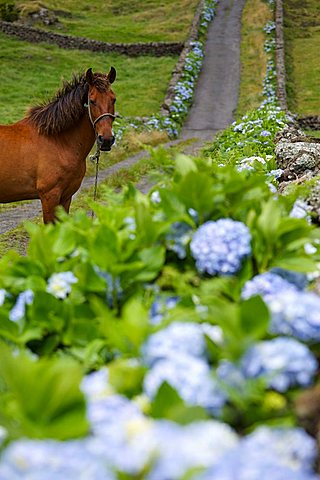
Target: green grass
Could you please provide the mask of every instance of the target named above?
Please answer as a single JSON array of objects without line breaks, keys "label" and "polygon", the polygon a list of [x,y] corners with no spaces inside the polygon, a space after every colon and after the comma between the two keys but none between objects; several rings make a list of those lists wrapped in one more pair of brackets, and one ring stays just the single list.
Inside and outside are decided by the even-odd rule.
[{"label": "green grass", "polygon": [[112,64],[117,70],[117,77],[114,87],[117,97],[117,110],[124,116],[146,116],[158,112],[165,95],[172,71],[177,61],[176,57],[141,57],[131,58],[120,55],[61,49],[55,46],[44,44],[31,44],[10,38],[0,32],[0,60],[1,64],[0,77],[0,123],[10,123],[21,118],[29,106],[43,101],[52,96],[60,86],[62,79],[70,80],[73,72],[78,73],[90,67],[95,71],[102,71],[107,72]]},{"label": "green grass", "polygon": [[320,67],[319,55],[320,47],[320,15],[319,0],[284,0],[284,11],[285,27],[284,31],[285,39],[286,57],[287,85],[288,105],[290,110],[300,115],[320,115],[320,102],[319,89]]},{"label": "green grass", "polygon": [[[107,0],[103,2],[82,0],[48,0],[43,3],[51,10],[62,11],[57,13],[61,27],[53,26],[49,28],[58,32],[96,39],[109,42],[139,42],[162,41],[184,41],[187,37],[188,31],[194,15],[198,0],[154,0]],[[32,11],[35,5],[43,2],[23,0],[16,3],[25,12]],[[64,11],[68,16],[63,15]]]},{"label": "green grass", "polygon": [[259,106],[263,100],[262,93],[262,84],[265,76],[267,63],[267,57],[264,51],[265,36],[263,29],[267,21],[272,20],[272,15],[269,8],[263,0],[247,0],[242,16],[241,43],[241,81],[239,93],[239,98],[237,110],[237,117],[241,117],[247,112]]}]

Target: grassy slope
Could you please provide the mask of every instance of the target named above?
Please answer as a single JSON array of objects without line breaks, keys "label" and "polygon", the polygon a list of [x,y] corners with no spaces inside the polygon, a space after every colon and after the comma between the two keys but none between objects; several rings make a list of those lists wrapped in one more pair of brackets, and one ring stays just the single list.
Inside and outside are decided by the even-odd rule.
[{"label": "grassy slope", "polygon": [[165,94],[172,71],[177,60],[175,57],[147,57],[129,58],[121,55],[86,52],[74,50],[66,51],[54,46],[43,44],[30,44],[9,38],[3,34],[0,34],[0,60],[1,64],[0,77],[0,123],[9,123],[22,117],[27,107],[51,97],[59,87],[62,79],[70,80],[73,72],[78,73],[92,66],[95,71],[108,71],[112,64],[117,70],[117,78],[114,88],[117,95],[117,109],[123,116],[146,116],[158,111]]},{"label": "grassy slope", "polygon": [[247,0],[242,16],[241,45],[241,82],[239,94],[239,99],[237,111],[237,116],[240,117],[248,111],[253,109],[260,105],[262,101],[262,83],[265,76],[267,59],[264,50],[265,35],[263,29],[267,21],[272,19],[270,9],[263,0]]},{"label": "grassy slope", "polygon": [[[50,28],[59,32],[111,42],[185,41],[197,4],[198,0],[155,0],[107,0],[103,2],[82,0],[48,0],[43,3],[50,9],[63,11],[72,14],[70,18],[57,14],[62,25],[60,29],[54,26]],[[24,11],[29,11],[36,2],[28,0],[21,0],[16,3],[23,6]]]},{"label": "grassy slope", "polygon": [[320,47],[320,10],[319,0],[284,0],[285,30],[284,29],[286,52],[287,84],[288,103],[290,110],[301,115],[305,115],[320,114],[320,102],[319,89],[320,67],[319,55]]}]

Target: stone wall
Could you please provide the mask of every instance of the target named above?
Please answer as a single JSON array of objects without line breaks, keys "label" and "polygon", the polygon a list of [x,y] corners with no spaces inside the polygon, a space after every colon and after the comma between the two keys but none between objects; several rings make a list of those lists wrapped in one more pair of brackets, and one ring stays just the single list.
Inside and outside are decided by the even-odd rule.
[{"label": "stone wall", "polygon": [[28,42],[36,43],[43,42],[56,45],[65,49],[72,49],[89,50],[95,52],[117,53],[132,56],[148,55],[157,56],[162,56],[179,55],[183,49],[184,45],[182,42],[166,42],[134,43],[130,44],[122,43],[108,43],[100,41],[50,32],[16,23],[0,21],[0,30],[7,34]]}]

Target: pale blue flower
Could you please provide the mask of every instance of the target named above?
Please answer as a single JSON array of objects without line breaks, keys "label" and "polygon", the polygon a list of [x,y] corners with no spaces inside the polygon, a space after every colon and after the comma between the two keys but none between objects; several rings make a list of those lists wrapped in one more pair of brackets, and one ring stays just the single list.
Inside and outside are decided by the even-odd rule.
[{"label": "pale blue flower", "polygon": [[71,480],[115,480],[115,476],[102,458],[99,459],[87,450],[85,442],[79,441],[60,442],[52,440],[34,440],[22,439],[13,442],[5,449],[1,457],[0,468],[0,476],[1,480],[58,480],[66,479]]},{"label": "pale blue flower", "polygon": [[110,390],[108,380],[109,377],[107,368],[102,368],[99,370],[91,373],[85,376],[82,380],[80,387],[86,398],[88,402],[93,400],[100,399],[110,394]]},{"label": "pale blue flower", "polygon": [[184,426],[178,425],[172,422],[160,420],[156,423],[155,434],[158,445],[158,455],[152,468],[150,474],[147,475],[146,480],[180,480],[189,470],[199,468],[207,468],[217,463],[223,456],[227,452],[235,447],[238,443],[238,438],[236,434],[228,425],[214,420],[195,422]]},{"label": "pale blue flower", "polygon": [[205,357],[207,353],[206,349],[205,335],[211,337],[213,341],[216,341],[218,331],[220,332],[219,327],[214,326],[207,324],[184,322],[173,322],[165,328],[150,336],[143,346],[142,349],[143,360],[149,365],[153,365],[157,360],[173,357],[182,354],[190,355],[194,357]]},{"label": "pale blue flower", "polygon": [[14,306],[11,310],[9,314],[9,317],[11,321],[15,322],[19,322],[25,315],[26,309],[26,305],[31,305],[33,301],[34,298],[34,294],[32,290],[28,289],[18,295],[16,302]]},{"label": "pale blue flower", "polygon": [[280,392],[284,392],[294,386],[307,386],[311,384],[318,367],[316,359],[307,346],[294,339],[283,337],[279,337],[272,340],[260,342],[251,347],[244,356],[241,362],[241,366],[245,376],[248,378],[264,378],[269,387]]},{"label": "pale blue flower", "polygon": [[303,290],[307,287],[309,282],[306,274],[285,269],[277,267],[275,267],[271,269],[271,273],[274,273],[287,281],[292,284],[299,290]]},{"label": "pale blue flower", "polygon": [[167,249],[176,253],[179,259],[184,259],[187,255],[187,247],[191,240],[193,233],[191,226],[186,223],[182,222],[174,222],[171,226],[169,231],[166,236],[166,245]]},{"label": "pale blue flower", "polygon": [[6,290],[4,289],[0,289],[0,305],[1,307],[4,303],[6,296],[8,295]]},{"label": "pale blue flower", "polygon": [[315,462],[317,451],[316,441],[300,428],[273,428],[262,426],[257,429],[251,434],[243,438],[237,446],[224,455],[218,464],[204,474],[196,478],[199,480],[315,480],[320,478],[312,473],[313,466]]},{"label": "pale blue flower", "polygon": [[274,295],[267,301],[271,314],[271,325],[270,329],[272,333],[290,335],[304,341],[315,342],[319,342],[320,338],[320,297],[316,294],[312,292],[288,291],[281,294]]},{"label": "pale blue flower", "polygon": [[209,221],[200,226],[194,235],[190,245],[192,255],[196,261],[196,267],[202,273],[207,273],[211,275],[231,275],[236,273],[241,267],[242,262],[251,252],[251,235],[247,226],[241,222],[235,221],[231,219],[221,219],[216,221]]},{"label": "pale blue flower", "polygon": [[90,422],[93,435],[86,439],[86,447],[89,452],[105,462],[114,469],[125,472],[130,475],[137,475],[150,461],[155,455],[157,446],[153,422],[144,416],[137,405],[125,397],[118,395],[112,395],[95,400],[90,401],[88,405],[88,417]]},{"label": "pale blue flower", "polygon": [[205,408],[214,415],[218,415],[225,402],[226,398],[225,394],[221,391],[215,380],[211,376],[209,365],[204,360],[184,354],[178,354],[176,356],[157,361],[151,369],[147,373],[144,380],[144,389],[146,394],[151,398],[155,396],[160,386],[165,382],[171,385],[177,392],[180,396],[187,404],[201,406]]},{"label": "pale blue flower", "polygon": [[254,277],[250,280],[246,282],[243,288],[241,295],[243,299],[247,299],[256,295],[261,295],[266,302],[273,295],[284,292],[293,291],[298,291],[296,286],[280,276],[278,274],[270,272],[265,272],[265,273],[258,275]]},{"label": "pale blue flower", "polygon": [[69,294],[71,292],[72,284],[79,282],[76,276],[70,271],[66,272],[61,272],[52,274],[48,281],[47,288],[47,292],[60,299],[65,299]]},{"label": "pale blue flower", "polygon": [[311,210],[310,206],[303,200],[301,199],[297,199],[294,204],[292,209],[290,213],[290,217],[295,218],[304,218],[309,222],[311,222],[310,212]]},{"label": "pale blue flower", "polygon": [[165,318],[168,311],[174,308],[179,302],[180,298],[176,296],[171,296],[167,297],[163,296],[157,296],[156,300],[152,303],[150,311],[150,321],[153,325],[157,325],[161,323]]}]

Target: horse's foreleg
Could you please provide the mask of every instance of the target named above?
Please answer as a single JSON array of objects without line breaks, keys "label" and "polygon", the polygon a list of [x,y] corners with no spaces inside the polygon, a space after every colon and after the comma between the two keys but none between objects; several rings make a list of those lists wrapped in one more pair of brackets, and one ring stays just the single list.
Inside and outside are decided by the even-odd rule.
[{"label": "horse's foreleg", "polygon": [[60,190],[53,190],[48,192],[39,194],[42,206],[43,218],[44,223],[54,223],[56,219],[56,216],[55,211],[58,205],[60,204],[61,192]]}]

